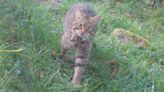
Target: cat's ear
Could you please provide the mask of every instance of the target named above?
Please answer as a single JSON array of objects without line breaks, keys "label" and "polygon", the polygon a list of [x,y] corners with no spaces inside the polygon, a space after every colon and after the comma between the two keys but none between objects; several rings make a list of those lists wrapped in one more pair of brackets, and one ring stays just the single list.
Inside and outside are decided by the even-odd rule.
[{"label": "cat's ear", "polygon": [[97,16],[91,17],[91,22],[95,25],[99,22],[100,18],[100,16],[99,16],[95,15]]},{"label": "cat's ear", "polygon": [[82,16],[82,14],[80,8],[77,8],[75,14],[76,19],[77,18]]}]

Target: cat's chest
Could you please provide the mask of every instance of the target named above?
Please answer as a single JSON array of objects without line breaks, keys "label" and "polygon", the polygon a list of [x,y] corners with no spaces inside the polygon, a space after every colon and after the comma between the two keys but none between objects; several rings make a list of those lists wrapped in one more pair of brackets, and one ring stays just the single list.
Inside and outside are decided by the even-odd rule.
[{"label": "cat's chest", "polygon": [[90,39],[83,41],[85,40],[79,39],[73,42],[75,49],[76,47],[87,48],[92,42],[92,40]]}]

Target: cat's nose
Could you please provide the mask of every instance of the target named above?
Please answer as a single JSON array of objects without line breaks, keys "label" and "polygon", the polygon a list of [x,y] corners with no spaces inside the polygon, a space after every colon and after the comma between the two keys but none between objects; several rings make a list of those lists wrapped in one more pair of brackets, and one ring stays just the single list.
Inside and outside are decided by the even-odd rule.
[{"label": "cat's nose", "polygon": [[82,26],[82,29],[80,30],[82,35],[84,34],[85,30]]}]

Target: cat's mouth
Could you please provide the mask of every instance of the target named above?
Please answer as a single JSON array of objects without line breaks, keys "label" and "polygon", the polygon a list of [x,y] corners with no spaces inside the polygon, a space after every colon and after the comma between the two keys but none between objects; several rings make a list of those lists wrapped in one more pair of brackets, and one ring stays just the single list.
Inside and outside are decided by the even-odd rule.
[{"label": "cat's mouth", "polygon": [[80,37],[83,42],[89,40],[89,37]]},{"label": "cat's mouth", "polygon": [[84,36],[73,34],[72,33],[71,40],[72,41],[76,41],[76,39],[80,38],[81,41],[84,42],[88,40],[89,40],[90,37],[88,36]]}]

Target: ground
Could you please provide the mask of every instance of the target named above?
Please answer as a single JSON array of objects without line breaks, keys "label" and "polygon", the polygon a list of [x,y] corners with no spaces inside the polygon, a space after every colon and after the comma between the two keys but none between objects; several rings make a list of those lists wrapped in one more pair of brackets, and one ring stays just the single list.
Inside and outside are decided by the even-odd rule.
[{"label": "ground", "polygon": [[[112,0],[61,0],[58,2],[54,3],[46,1],[41,3],[30,0],[1,0],[0,3],[0,40],[0,92],[164,92],[164,35],[163,37],[164,29],[164,14],[163,1],[156,5],[156,9],[151,7],[141,0],[119,0],[116,2]],[[91,4],[93,8],[101,18],[96,35],[95,34],[94,44],[89,62],[86,68],[82,84],[80,87],[73,86],[70,82],[73,72],[73,63],[71,59],[69,61],[65,61],[60,58],[60,39],[63,32],[62,24],[62,20],[69,7],[78,2],[87,2]],[[131,44],[123,45],[110,38],[112,31],[117,28],[122,28],[128,30],[149,40],[151,46],[147,48],[140,48],[136,47]],[[69,56],[73,58],[73,54],[71,51]]]}]

